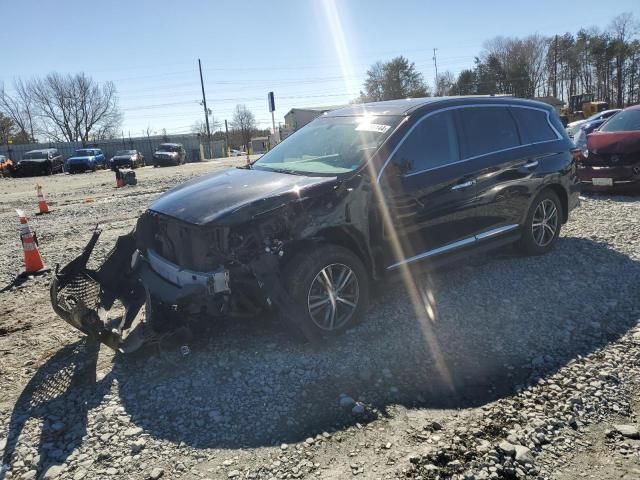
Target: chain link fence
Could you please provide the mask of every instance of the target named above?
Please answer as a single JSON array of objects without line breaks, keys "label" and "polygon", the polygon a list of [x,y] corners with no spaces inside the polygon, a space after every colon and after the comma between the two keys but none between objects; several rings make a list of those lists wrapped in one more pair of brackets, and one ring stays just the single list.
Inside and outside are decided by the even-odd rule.
[{"label": "chain link fence", "polygon": [[89,142],[46,142],[29,144],[7,145],[0,147],[0,155],[6,155],[14,161],[20,161],[27,151],[49,148],[55,148],[65,159],[72,156],[75,150],[87,147],[100,148],[107,158],[111,158],[118,150],[138,150],[143,154],[147,162],[151,162],[153,152],[163,143],[179,143],[183,145],[186,151],[186,162],[195,162],[205,159],[218,158],[227,156],[227,148],[224,140],[211,141],[211,145],[200,136],[193,134],[185,134],[181,135],[162,135],[139,137],[127,137]]}]

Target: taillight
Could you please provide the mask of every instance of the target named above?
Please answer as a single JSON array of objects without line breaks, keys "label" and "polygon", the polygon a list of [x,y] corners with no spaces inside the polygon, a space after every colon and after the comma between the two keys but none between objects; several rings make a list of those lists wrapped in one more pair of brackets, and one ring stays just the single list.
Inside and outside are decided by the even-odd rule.
[{"label": "taillight", "polygon": [[581,149],[577,148],[571,150],[571,153],[575,162],[581,162],[585,158]]}]

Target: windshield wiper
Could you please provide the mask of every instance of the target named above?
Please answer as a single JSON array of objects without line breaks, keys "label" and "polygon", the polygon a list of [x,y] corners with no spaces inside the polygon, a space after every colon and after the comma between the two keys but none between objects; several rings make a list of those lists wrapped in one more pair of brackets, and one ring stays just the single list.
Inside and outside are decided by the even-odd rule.
[{"label": "windshield wiper", "polygon": [[309,172],[304,172],[296,170],[290,169],[270,168],[272,167],[257,166],[262,167],[257,169],[266,171],[275,172],[294,175],[302,176],[306,176],[312,174]]}]

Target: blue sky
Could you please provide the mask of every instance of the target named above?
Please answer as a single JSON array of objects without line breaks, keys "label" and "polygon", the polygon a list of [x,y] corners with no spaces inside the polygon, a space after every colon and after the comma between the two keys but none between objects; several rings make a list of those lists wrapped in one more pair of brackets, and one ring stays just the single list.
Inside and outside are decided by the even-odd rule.
[{"label": "blue sky", "polygon": [[271,125],[266,103],[266,92],[273,90],[276,96],[276,123],[284,122],[283,115],[292,107],[345,104],[361,86],[367,67],[377,60],[387,60],[401,53],[413,61],[429,83],[434,79],[433,48],[437,48],[438,70],[457,72],[472,65],[485,40],[497,35],[522,36],[535,32],[550,35],[595,25],[604,28],[616,14],[631,10],[640,19],[639,0],[592,1],[540,0],[530,2],[459,0],[455,2],[408,0],[283,0],[259,1],[205,0],[157,1],[0,0],[0,42],[5,47],[0,55],[0,81],[9,90],[14,77],[26,78],[52,72],[84,72],[101,81],[110,79],[116,83],[124,116],[123,132],[138,135],[148,126],[157,131],[187,132],[195,122],[203,119],[197,59],[202,60],[208,104],[217,120],[230,120],[235,104],[242,103],[252,110],[262,127]]}]

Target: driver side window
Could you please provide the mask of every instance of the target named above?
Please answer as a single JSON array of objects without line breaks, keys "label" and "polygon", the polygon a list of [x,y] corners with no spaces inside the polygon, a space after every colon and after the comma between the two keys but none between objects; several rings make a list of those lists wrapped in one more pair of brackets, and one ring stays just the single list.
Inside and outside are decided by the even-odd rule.
[{"label": "driver side window", "polygon": [[399,171],[404,175],[409,175],[444,166],[460,160],[454,113],[453,111],[444,111],[425,118],[419,122],[403,142],[394,156],[393,161]]}]

